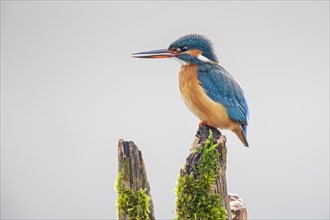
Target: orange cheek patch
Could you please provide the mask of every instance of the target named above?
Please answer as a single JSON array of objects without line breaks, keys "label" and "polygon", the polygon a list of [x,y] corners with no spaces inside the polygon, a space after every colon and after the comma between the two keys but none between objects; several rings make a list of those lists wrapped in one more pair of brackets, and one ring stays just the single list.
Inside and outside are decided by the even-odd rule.
[{"label": "orange cheek patch", "polygon": [[202,54],[202,51],[201,51],[197,49],[191,49],[193,50],[189,50],[185,52],[183,52],[189,54],[195,57],[196,57]]}]

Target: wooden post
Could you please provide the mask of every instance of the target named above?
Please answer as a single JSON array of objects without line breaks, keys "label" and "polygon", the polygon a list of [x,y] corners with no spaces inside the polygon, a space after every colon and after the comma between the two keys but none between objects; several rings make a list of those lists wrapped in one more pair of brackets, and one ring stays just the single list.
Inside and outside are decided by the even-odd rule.
[{"label": "wooden post", "polygon": [[118,177],[116,185],[116,189],[118,194],[117,205],[117,212],[119,220],[138,219],[151,220],[155,220],[153,203],[151,198],[150,187],[148,181],[145,167],[141,151],[138,148],[133,141],[125,141],[120,138],[118,145]]}]

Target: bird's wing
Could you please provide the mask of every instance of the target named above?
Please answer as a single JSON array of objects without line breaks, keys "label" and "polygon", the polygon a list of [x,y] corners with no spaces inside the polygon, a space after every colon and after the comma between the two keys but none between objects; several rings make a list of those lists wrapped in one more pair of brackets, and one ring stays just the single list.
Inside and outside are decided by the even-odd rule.
[{"label": "bird's wing", "polygon": [[198,78],[200,82],[202,87],[206,93],[212,100],[221,104],[226,107],[229,117],[233,120],[239,122],[244,125],[247,125],[248,119],[248,106],[244,94],[243,90],[238,83],[225,69],[218,65],[207,65],[209,66],[200,67],[198,73]]}]

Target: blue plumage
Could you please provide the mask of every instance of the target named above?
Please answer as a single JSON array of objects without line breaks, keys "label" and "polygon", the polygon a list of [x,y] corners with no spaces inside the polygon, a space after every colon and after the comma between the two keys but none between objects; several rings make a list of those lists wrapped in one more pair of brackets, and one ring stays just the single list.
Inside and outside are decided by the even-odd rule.
[{"label": "blue plumage", "polygon": [[240,86],[235,80],[225,69],[220,66],[216,64],[205,64],[203,65],[199,65],[198,74],[198,78],[200,82],[202,87],[206,93],[212,100],[221,104],[227,109],[228,114],[232,120],[242,123],[243,125],[247,125],[248,117],[248,108],[244,93]]}]

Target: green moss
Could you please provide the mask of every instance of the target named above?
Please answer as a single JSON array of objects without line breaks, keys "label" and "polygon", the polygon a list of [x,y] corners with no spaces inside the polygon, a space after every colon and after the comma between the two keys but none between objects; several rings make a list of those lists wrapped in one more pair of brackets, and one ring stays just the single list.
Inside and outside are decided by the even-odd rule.
[{"label": "green moss", "polygon": [[125,214],[129,220],[149,220],[149,212],[150,214],[149,206],[150,198],[147,194],[144,189],[141,189],[136,192],[124,187],[122,183],[123,176],[122,173],[119,173],[117,178],[116,185],[116,190],[118,194],[117,203],[117,214],[119,219],[120,215]]},{"label": "green moss", "polygon": [[176,220],[219,220],[226,219],[226,212],[223,206],[221,206],[221,199],[219,195],[215,194],[211,194],[211,188],[215,181],[219,168],[219,157],[220,155],[217,149],[218,144],[214,142],[213,135],[210,130],[210,135],[203,146],[201,146],[193,153],[200,154],[199,164],[194,166],[191,173],[178,178],[178,181],[176,191],[177,196],[176,207]]}]

